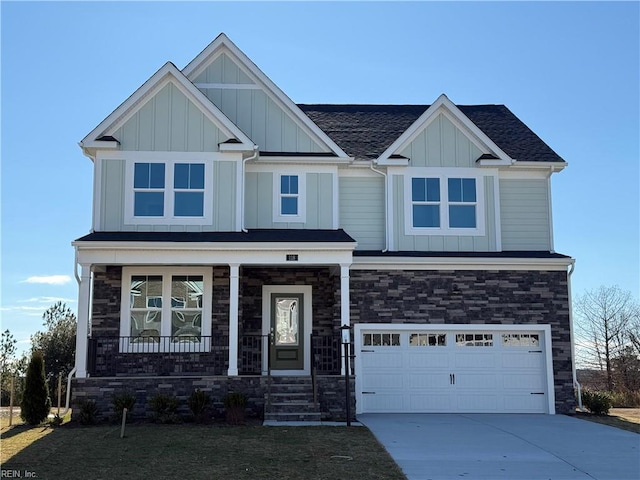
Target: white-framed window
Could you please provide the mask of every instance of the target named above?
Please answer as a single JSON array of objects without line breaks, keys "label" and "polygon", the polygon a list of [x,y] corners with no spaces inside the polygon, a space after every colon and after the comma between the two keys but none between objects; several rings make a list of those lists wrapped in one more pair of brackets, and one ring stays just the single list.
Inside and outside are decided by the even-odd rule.
[{"label": "white-framed window", "polygon": [[378,332],[374,333],[363,333],[363,345],[366,346],[401,346],[400,337],[400,333],[386,332]]},{"label": "white-framed window", "polygon": [[445,169],[431,168],[414,168],[405,174],[405,234],[413,235],[485,235],[483,174],[476,169],[462,168],[458,169],[452,168]]},{"label": "white-framed window", "polygon": [[120,351],[145,353],[150,352],[176,351],[187,352],[207,351],[210,346],[211,324],[212,271],[210,267],[123,267],[122,281]]},{"label": "white-framed window", "polygon": [[213,181],[210,161],[204,158],[202,154],[180,152],[167,157],[165,152],[154,155],[153,153],[137,154],[138,158],[127,159],[125,203],[125,222],[136,224],[186,224],[199,225],[211,223],[213,207]]},{"label": "white-framed window", "polygon": [[306,175],[294,172],[274,172],[274,194],[274,222],[304,222],[306,215],[305,195],[306,193]]}]

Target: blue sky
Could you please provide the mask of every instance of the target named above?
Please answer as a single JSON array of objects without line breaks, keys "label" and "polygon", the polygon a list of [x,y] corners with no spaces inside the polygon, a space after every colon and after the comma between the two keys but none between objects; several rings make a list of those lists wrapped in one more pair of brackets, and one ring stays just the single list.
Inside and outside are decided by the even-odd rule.
[{"label": "blue sky", "polygon": [[88,233],[91,223],[92,165],[76,144],[168,60],[182,68],[223,31],[294,101],[300,103],[374,103],[429,104],[444,92],[456,104],[505,104],[570,164],[567,169],[552,178],[556,251],[577,258],[573,284],[574,296],[603,284],[617,284],[639,297],[639,204],[640,6],[637,2],[447,3],[299,3],[47,2],[1,2],[1,6],[1,97],[2,329],[9,328],[25,349],[30,335],[41,328],[43,311],[59,298],[75,310],[77,298],[72,240]]}]

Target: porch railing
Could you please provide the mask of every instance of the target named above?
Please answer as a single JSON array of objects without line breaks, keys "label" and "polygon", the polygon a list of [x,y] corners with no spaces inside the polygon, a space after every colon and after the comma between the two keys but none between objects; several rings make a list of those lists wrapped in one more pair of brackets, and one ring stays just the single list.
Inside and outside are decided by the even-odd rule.
[{"label": "porch railing", "polygon": [[[169,336],[139,337],[97,337],[89,339],[88,352],[88,371],[91,376],[145,376],[149,375],[192,376],[226,375],[228,367],[228,335],[185,337],[178,338]],[[269,348],[268,336],[260,335],[241,335],[238,344],[238,370],[241,375],[260,375],[267,371],[268,365],[263,365],[263,351]],[[311,360],[317,374],[333,374],[340,373],[340,348],[339,337],[314,335],[311,340]]]}]

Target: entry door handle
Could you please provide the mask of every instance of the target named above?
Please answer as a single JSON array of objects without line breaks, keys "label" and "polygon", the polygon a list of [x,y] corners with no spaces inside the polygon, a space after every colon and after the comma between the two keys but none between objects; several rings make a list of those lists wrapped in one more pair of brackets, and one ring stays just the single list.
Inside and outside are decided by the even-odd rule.
[{"label": "entry door handle", "polygon": [[450,374],[450,385],[453,385],[453,374]]}]

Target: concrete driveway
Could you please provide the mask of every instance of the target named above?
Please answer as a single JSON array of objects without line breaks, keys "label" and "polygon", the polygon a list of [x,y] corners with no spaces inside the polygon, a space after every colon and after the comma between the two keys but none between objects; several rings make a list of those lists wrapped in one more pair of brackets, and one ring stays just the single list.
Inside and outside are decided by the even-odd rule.
[{"label": "concrete driveway", "polygon": [[357,419],[370,429],[402,469],[409,480],[440,480],[444,479],[493,480],[640,480],[640,435],[630,432],[562,415],[472,414],[362,414]]}]

